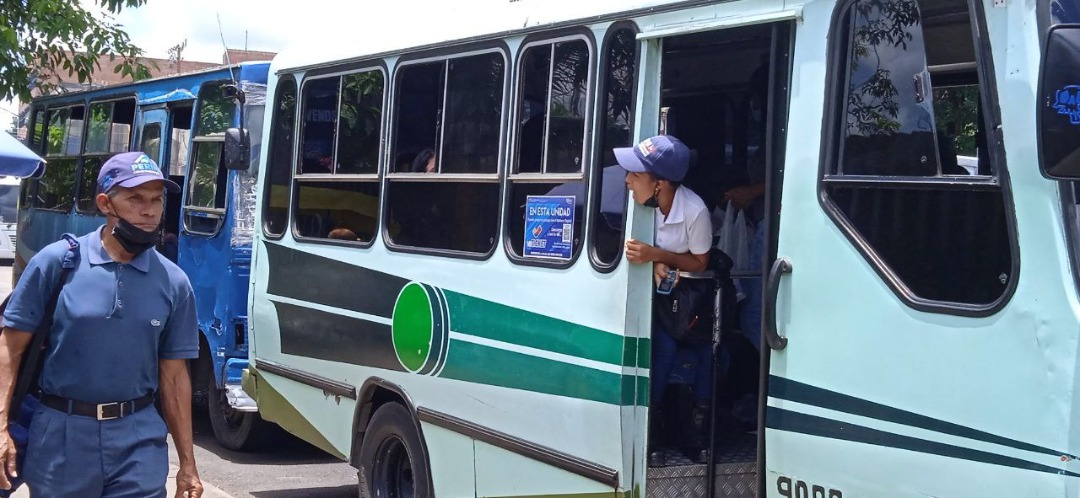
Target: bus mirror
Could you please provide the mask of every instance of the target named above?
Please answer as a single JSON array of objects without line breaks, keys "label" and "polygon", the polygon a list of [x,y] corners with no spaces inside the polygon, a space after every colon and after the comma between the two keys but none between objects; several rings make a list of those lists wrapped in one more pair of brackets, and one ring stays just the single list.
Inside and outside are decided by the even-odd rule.
[{"label": "bus mirror", "polygon": [[248,133],[247,129],[237,128],[230,128],[225,132],[224,153],[224,161],[227,169],[232,170],[247,170],[250,166],[250,145]]},{"label": "bus mirror", "polygon": [[1038,127],[1040,168],[1045,177],[1057,179],[1080,179],[1080,24],[1052,26],[1049,31],[1045,48],[1038,92]]}]

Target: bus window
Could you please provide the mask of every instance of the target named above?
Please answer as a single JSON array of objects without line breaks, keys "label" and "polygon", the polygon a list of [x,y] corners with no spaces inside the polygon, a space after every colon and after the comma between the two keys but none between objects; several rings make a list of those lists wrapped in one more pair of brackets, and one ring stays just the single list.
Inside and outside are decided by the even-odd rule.
[{"label": "bus window", "polygon": [[277,238],[284,234],[288,220],[288,212],[297,102],[297,88],[295,80],[290,77],[283,77],[279,82],[272,116],[270,149],[268,155],[263,211],[263,230],[268,237]]},{"label": "bus window", "polygon": [[1005,201],[999,176],[990,168],[984,130],[991,129],[983,112],[985,95],[980,90],[979,74],[968,2],[930,2],[909,0],[884,4],[869,0],[858,0],[846,11],[843,53],[835,59],[844,78],[843,94],[833,101],[842,103],[838,119],[839,145],[823,183],[826,194],[844,221],[839,225],[851,227],[849,234],[875,255],[868,255],[890,282],[902,282],[893,289],[912,302],[940,302],[945,308],[968,305],[987,307],[1003,296],[1013,278],[1012,243],[1007,226]]},{"label": "bus window", "polygon": [[150,123],[143,127],[140,149],[156,161],[160,159],[161,139],[161,123]]},{"label": "bus window", "polygon": [[592,212],[593,224],[591,237],[594,258],[600,267],[612,267],[618,263],[624,242],[625,211],[627,203],[625,175],[617,163],[612,152],[615,147],[624,147],[632,145],[633,139],[632,124],[634,120],[634,95],[638,63],[636,32],[632,27],[617,28],[609,37],[605,48],[602,79],[603,88],[599,94],[602,113],[598,121],[599,147],[595,154],[593,181],[597,191]]},{"label": "bus window", "polygon": [[101,167],[112,155],[129,150],[135,113],[135,99],[125,99],[116,101],[94,102],[89,106],[89,114],[80,180],[76,210],[83,213],[96,213],[97,177]]},{"label": "bus window", "polygon": [[574,206],[572,223],[564,223],[561,229],[562,241],[570,244],[569,250],[539,251],[532,254],[543,254],[530,261],[545,261],[561,264],[579,254],[583,237],[587,184],[583,175],[585,151],[585,115],[589,106],[588,93],[590,78],[591,55],[588,43],[581,38],[530,45],[525,49],[520,70],[521,91],[517,105],[517,150],[515,168],[509,180],[508,247],[514,258],[525,257],[526,206],[530,196],[556,196],[569,197]]},{"label": "bus window", "polygon": [[45,150],[47,161],[45,171],[39,180],[33,204],[36,208],[67,212],[74,202],[78,155],[81,152],[84,106],[72,106],[50,110],[46,115],[47,124]]},{"label": "bus window", "polygon": [[199,137],[218,133],[223,133],[233,124],[236,105],[233,100],[225,96],[222,88],[230,82],[211,82],[203,85],[199,92],[199,105],[196,132]]},{"label": "bus window", "polygon": [[[385,77],[381,70],[371,70],[337,77],[318,79],[304,83],[302,104],[303,112],[300,171],[296,178],[296,234],[302,238],[333,239],[368,244],[374,240],[378,224],[379,202],[379,184],[378,173]],[[276,150],[271,176],[287,172],[289,141],[278,145],[283,150]],[[281,206],[280,211],[284,216],[284,204],[288,197],[288,188],[277,188],[268,202]],[[291,129],[293,109],[289,107],[277,110],[281,118],[290,121],[274,131],[282,134]],[[289,105],[287,93],[280,105]],[[283,230],[284,218],[280,222]]]},{"label": "bus window", "polygon": [[188,231],[200,235],[216,235],[223,224],[225,214],[228,171],[222,163],[223,140],[211,139],[208,140],[196,140],[194,147],[194,161],[190,178],[187,183],[187,196],[185,206],[185,226]]},{"label": "bus window", "polygon": [[193,111],[192,105],[187,105],[170,108],[170,140],[168,174],[172,176],[185,176],[189,152]]},{"label": "bus window", "polygon": [[35,152],[41,154],[45,151],[42,149],[46,126],[45,112],[42,107],[36,107],[33,114],[33,122],[31,135],[28,141],[30,148]]},{"label": "bus window", "polygon": [[489,52],[435,61],[405,65],[397,73],[392,157],[394,162],[388,168],[387,233],[390,246],[463,253],[475,256],[488,254],[494,249],[498,227],[499,195],[498,170],[505,77],[505,59],[502,53]]}]

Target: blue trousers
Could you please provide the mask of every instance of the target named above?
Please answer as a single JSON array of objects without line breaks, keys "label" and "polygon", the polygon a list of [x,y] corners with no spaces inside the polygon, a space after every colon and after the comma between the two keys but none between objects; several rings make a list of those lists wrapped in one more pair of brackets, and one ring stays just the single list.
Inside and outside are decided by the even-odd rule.
[{"label": "blue trousers", "polygon": [[[757,350],[761,350],[761,339],[762,303],[763,283],[761,277],[741,278],[739,283],[746,297],[741,304],[740,325],[741,331],[751,342]],[[763,263],[765,231],[765,224],[762,220],[757,225],[753,236],[748,245],[748,265],[751,270],[761,272]]]},{"label": "blue trousers", "polygon": [[[659,406],[663,399],[680,345],[676,341],[663,327],[658,320],[654,319],[652,329],[652,355],[650,403],[654,406]],[[710,398],[712,391],[712,344],[708,342],[701,342],[681,346],[692,349],[697,357],[697,362],[692,389],[693,400],[698,403],[706,402]]]},{"label": "blue trousers", "polygon": [[168,470],[167,430],[164,421],[153,407],[147,407],[127,417],[102,421],[79,415],[72,415],[43,406],[36,413],[30,427],[27,453],[23,475],[33,496],[56,498],[85,498],[89,497],[116,498],[164,498],[166,494],[165,486]]}]

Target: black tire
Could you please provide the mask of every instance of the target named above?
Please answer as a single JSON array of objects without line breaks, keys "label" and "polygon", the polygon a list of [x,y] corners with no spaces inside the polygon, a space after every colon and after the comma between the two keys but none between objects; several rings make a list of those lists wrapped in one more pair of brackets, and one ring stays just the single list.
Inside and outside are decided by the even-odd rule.
[{"label": "black tire", "polygon": [[212,371],[209,373],[207,382],[208,412],[215,439],[222,447],[235,451],[252,451],[268,447],[277,435],[276,427],[262,419],[257,412],[243,412],[235,410],[229,406],[225,390],[217,388]]},{"label": "black tire", "polygon": [[428,498],[432,496],[429,486],[429,471],[423,454],[421,437],[411,414],[402,404],[392,402],[382,405],[372,417],[362,442],[358,461],[359,496],[363,498]]}]

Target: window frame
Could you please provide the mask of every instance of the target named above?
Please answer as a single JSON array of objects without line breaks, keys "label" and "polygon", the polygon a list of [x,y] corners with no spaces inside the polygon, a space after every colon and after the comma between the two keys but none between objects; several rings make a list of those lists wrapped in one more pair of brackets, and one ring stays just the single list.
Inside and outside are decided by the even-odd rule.
[{"label": "window frame", "polygon": [[[586,226],[587,247],[590,263],[597,272],[605,274],[615,271],[623,260],[625,245],[620,244],[613,262],[608,264],[600,260],[596,251],[596,228],[602,215],[601,210],[604,165],[601,160],[605,151],[602,147],[603,134],[598,128],[606,125],[606,98],[607,90],[606,73],[609,56],[610,46],[614,39],[614,35],[620,30],[629,29],[636,35],[641,33],[640,28],[633,20],[616,21],[607,28],[599,51],[596,80],[594,111],[592,169],[589,174],[590,181],[594,184],[596,192],[590,196],[586,206],[588,218],[592,221]],[[637,118],[637,98],[639,94],[639,75],[642,69],[641,64],[642,58],[641,41],[635,37],[635,72],[630,94],[631,110],[630,120],[631,130],[631,143],[635,137],[633,127]],[[626,218],[624,214],[623,225],[624,240],[626,233]],[[629,193],[624,201],[629,201]]]},{"label": "window frame", "polygon": [[[286,230],[298,242],[308,244],[318,244],[366,249],[371,248],[383,234],[383,199],[385,190],[381,173],[386,160],[387,142],[387,113],[390,90],[386,65],[381,59],[361,64],[351,64],[346,67],[337,67],[305,74],[297,86],[297,108],[294,124],[294,136],[290,177],[290,188]],[[304,92],[309,83],[334,78],[338,78],[338,108],[340,109],[342,90],[342,81],[345,76],[378,71],[383,77],[382,114],[380,118],[380,137],[376,173],[350,174],[337,174],[338,139],[341,125],[340,112],[336,120],[332,155],[334,173],[314,173],[304,174],[300,172],[302,162],[303,118],[306,107]],[[296,218],[299,212],[299,184],[308,182],[313,183],[339,182],[344,183],[376,183],[379,198],[377,204],[379,211],[375,217],[376,227],[369,241],[350,241],[325,237],[311,237],[300,234]],[[273,240],[280,240],[284,233]]]},{"label": "window frame", "polygon": [[[413,246],[394,243],[388,231],[390,226],[389,213],[390,182],[456,183],[472,183],[495,184],[499,190],[499,206],[503,204],[506,193],[503,187],[503,180],[507,166],[507,158],[511,92],[513,79],[510,67],[513,62],[509,48],[504,40],[457,46],[411,54],[401,58],[395,63],[388,86],[387,99],[387,121],[384,128],[384,142],[387,146],[384,155],[380,201],[380,234],[387,250],[392,252],[427,255],[466,260],[483,261],[490,259],[499,248],[500,233],[503,223],[500,212],[495,224],[495,241],[490,249],[483,253]],[[402,68],[414,65],[479,55],[494,52],[502,57],[504,67],[497,167],[495,173],[433,173],[391,172],[392,162],[387,157],[394,152],[398,119],[397,101],[399,74]],[[439,154],[442,149],[443,123],[440,123],[440,135]],[[445,103],[446,90],[444,85],[443,98]]]},{"label": "window frame", "polygon": [[[301,97],[300,87],[294,74],[288,74],[280,77],[275,85],[273,108],[269,110],[271,114],[270,125],[270,142],[267,149],[267,161],[262,166],[265,171],[261,187],[262,201],[260,208],[260,218],[263,237],[268,240],[282,240],[292,225],[292,199],[299,135],[299,125]],[[281,233],[274,233],[268,230],[267,214],[270,201],[271,163],[275,156],[273,145],[281,139],[277,130],[278,114],[276,109],[279,96],[285,83],[292,83],[296,96],[296,108],[293,113],[293,121],[291,150],[285,151],[288,163],[287,178],[288,198],[285,208],[285,225]]]},{"label": "window frame", "polygon": [[[135,94],[122,95],[88,101],[86,105],[81,148],[78,162],[73,207],[77,214],[94,215],[100,214],[95,204],[92,209],[85,210],[81,209],[79,204],[83,194],[83,178],[88,158],[100,158],[103,166],[112,156],[124,152],[135,150],[132,147],[138,122],[138,101]],[[128,134],[127,147],[126,151],[110,152],[87,152],[87,145],[90,133],[90,117],[91,108],[95,105],[109,103],[113,104],[109,119],[109,136],[108,145],[111,145],[111,138],[112,126],[115,121],[116,103],[130,100],[132,107],[132,123]],[[94,193],[90,195],[91,205],[97,193],[95,176],[94,186]]]},{"label": "window frame", "polygon": [[[595,195],[593,184],[596,166],[596,134],[594,128],[598,120],[597,99],[599,64],[598,47],[593,33],[585,27],[579,27],[531,35],[525,38],[515,54],[512,80],[513,92],[509,101],[509,122],[515,125],[507,129],[508,138],[505,142],[508,147],[505,159],[505,177],[502,182],[501,237],[504,253],[511,263],[519,266],[549,268],[564,270],[574,266],[583,253],[591,253],[590,236],[594,219],[591,207]],[[522,77],[525,51],[533,47],[549,45],[553,48],[556,43],[576,40],[584,41],[589,53],[588,76],[585,91],[586,98],[582,142],[582,167],[578,173],[546,173],[546,160],[541,162],[541,173],[517,173],[517,154],[520,138],[517,124],[520,113],[520,98],[523,92],[524,81]],[[567,182],[582,181],[586,198],[582,201],[581,244],[568,260],[531,257],[515,254],[510,227],[514,184]],[[546,159],[549,121],[545,119],[545,129],[543,155]],[[549,74],[548,87],[548,110],[551,102],[550,90],[551,82]]]},{"label": "window frame", "polygon": [[[990,176],[900,176],[838,175],[834,173],[842,157],[843,119],[846,107],[848,73],[840,69],[849,67],[851,29],[844,22],[857,0],[845,0],[836,4],[830,26],[828,46],[823,122],[824,126],[817,185],[819,205],[890,290],[907,306],[921,312],[977,318],[991,316],[1005,307],[1015,293],[1020,277],[1020,255],[1017,234],[1015,209],[1003,145],[996,75],[994,71],[993,55],[988,37],[975,35],[986,32],[986,17],[981,1],[966,0],[973,35],[972,42],[975,55],[975,65],[980,91],[980,103],[983,107],[983,126],[986,131],[987,156],[994,174]],[[1002,197],[1006,235],[1009,245],[1011,265],[1008,284],[998,298],[988,304],[979,304],[934,300],[916,295],[856,228],[830,196],[829,187],[835,185],[861,185],[872,188],[885,188],[949,190],[997,190]]]}]

